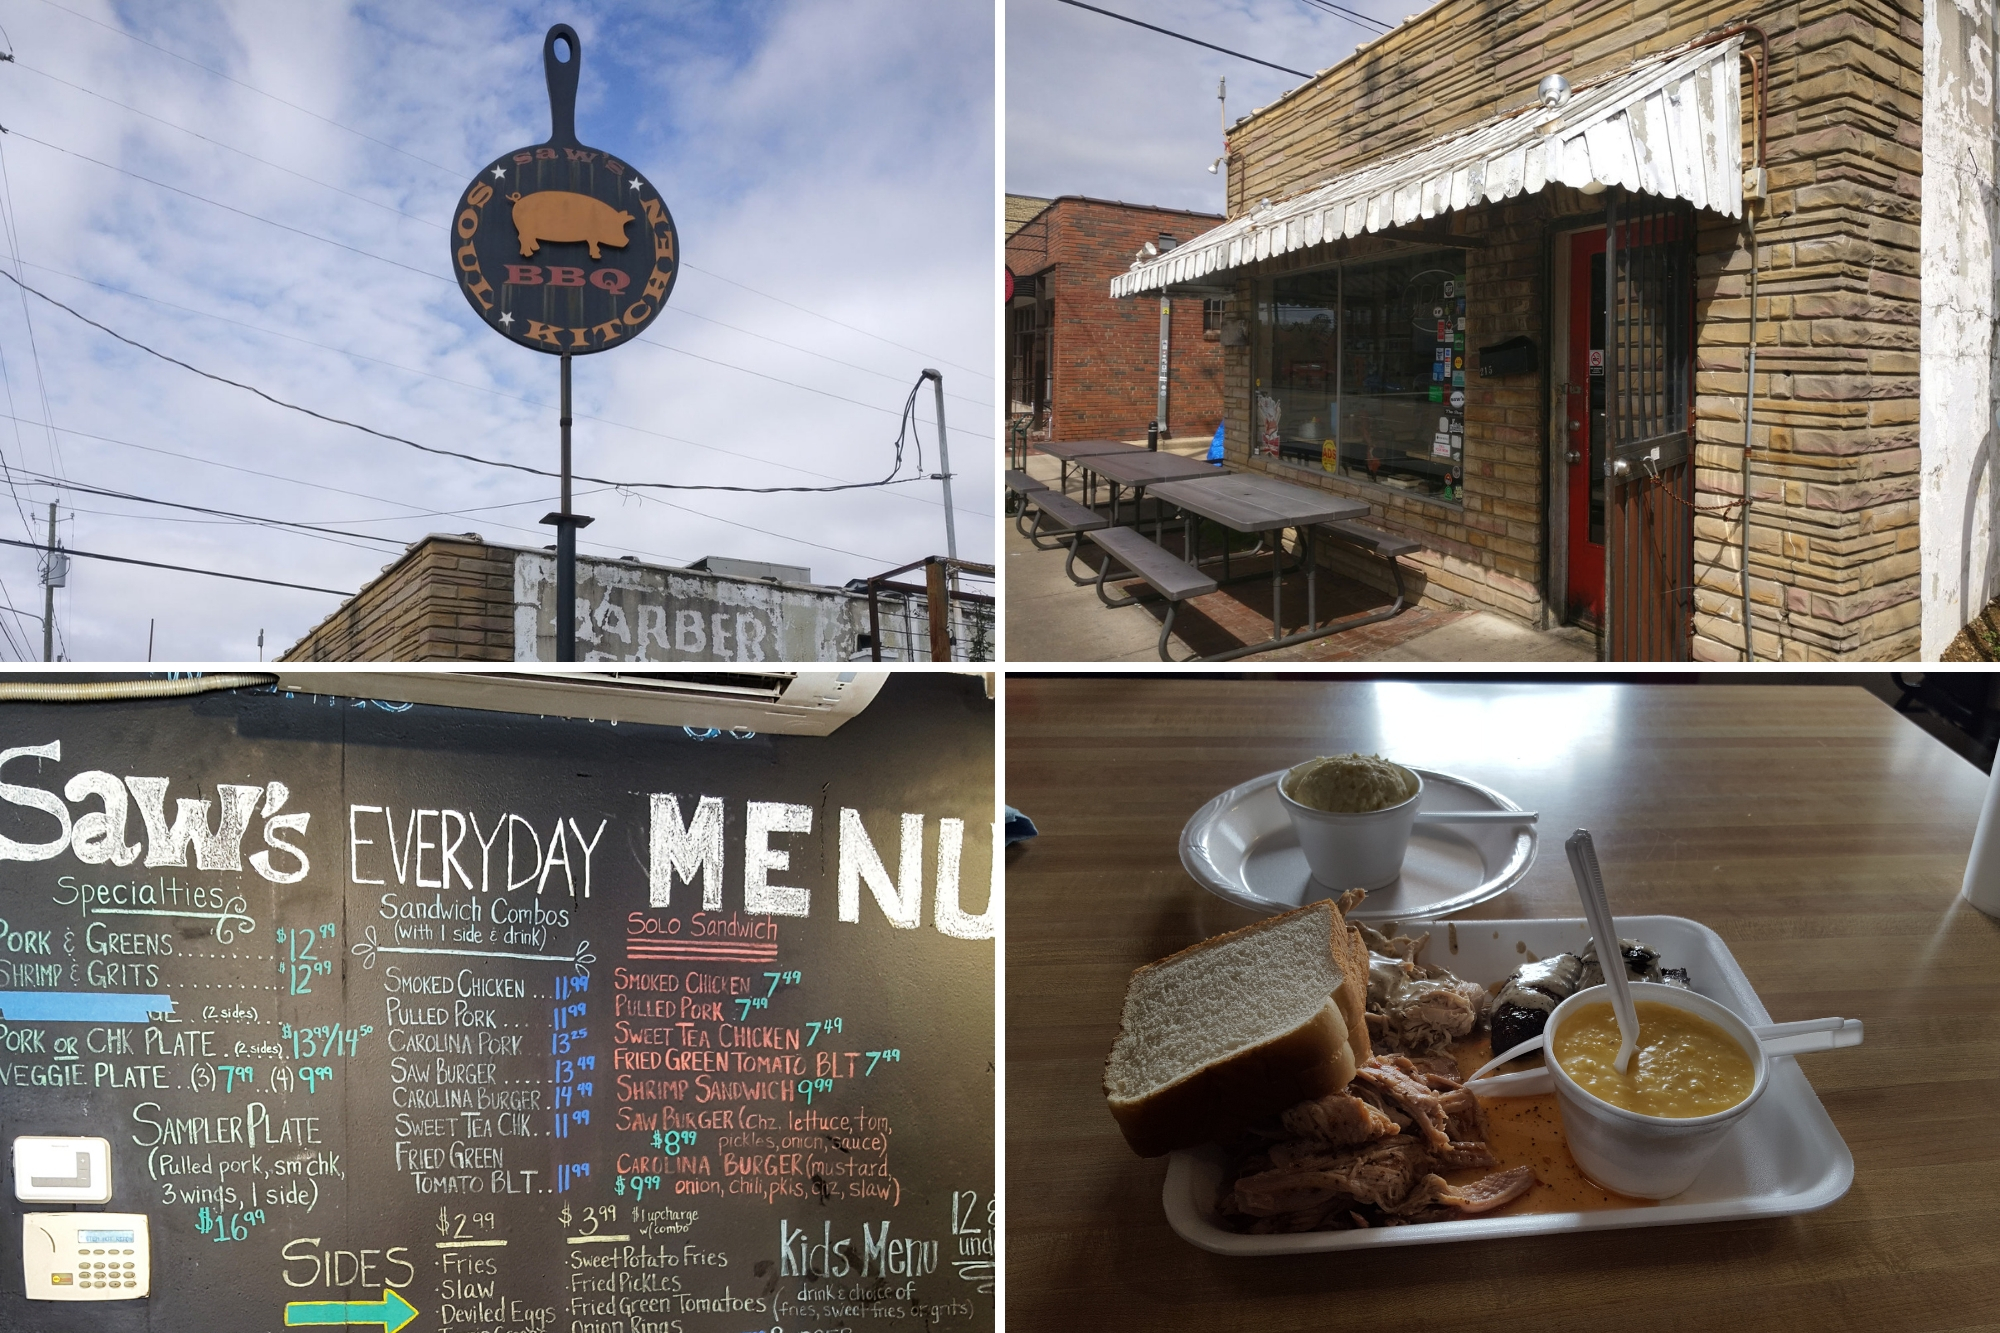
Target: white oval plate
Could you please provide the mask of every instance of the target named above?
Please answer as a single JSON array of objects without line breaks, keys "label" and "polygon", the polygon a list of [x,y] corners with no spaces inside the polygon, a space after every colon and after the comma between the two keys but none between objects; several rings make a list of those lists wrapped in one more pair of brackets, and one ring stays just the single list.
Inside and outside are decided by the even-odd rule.
[{"label": "white oval plate", "polygon": [[[1202,886],[1226,900],[1259,912],[1278,913],[1338,893],[1314,880],[1276,790],[1283,769],[1228,789],[1200,808],[1185,825],[1179,842],[1182,865]],[[1349,918],[1369,922],[1439,917],[1495,898],[1520,880],[1533,862],[1537,845],[1535,824],[1419,825],[1414,829],[1401,876],[1386,887],[1372,891]],[[1412,766],[1425,782],[1422,811],[1520,810],[1521,806],[1489,788],[1454,775]]]}]

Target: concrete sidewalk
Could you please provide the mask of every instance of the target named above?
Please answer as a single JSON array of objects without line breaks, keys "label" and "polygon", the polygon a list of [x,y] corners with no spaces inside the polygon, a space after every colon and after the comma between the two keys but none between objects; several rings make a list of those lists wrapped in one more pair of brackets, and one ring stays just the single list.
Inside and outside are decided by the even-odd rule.
[{"label": "concrete sidewalk", "polygon": [[[1065,550],[1037,551],[1008,519],[1005,541],[1006,576],[1003,611],[1009,664],[1078,661],[1158,662],[1157,641],[1167,604],[1152,595],[1133,607],[1106,608],[1091,587],[1075,587],[1064,574]],[[1551,662],[1596,660],[1594,639],[1587,632],[1566,628],[1544,633],[1493,613],[1408,605],[1394,618],[1241,661],[1316,661]],[[1270,631],[1270,584],[1266,579],[1250,579],[1182,603],[1168,648],[1176,659],[1217,652],[1266,637]],[[1388,607],[1393,596],[1321,569],[1318,580],[1318,611],[1323,620]],[[1282,610],[1289,625],[1305,621],[1303,579],[1287,579]],[[1054,486],[1061,466],[1055,458],[1031,453],[1028,471]],[[1079,576],[1094,575],[1100,555],[1087,539],[1080,543],[1076,567]],[[1198,456],[1209,447],[1206,437],[1162,442],[1175,453]],[[1268,557],[1251,557],[1234,566],[1241,573],[1269,569]]]}]

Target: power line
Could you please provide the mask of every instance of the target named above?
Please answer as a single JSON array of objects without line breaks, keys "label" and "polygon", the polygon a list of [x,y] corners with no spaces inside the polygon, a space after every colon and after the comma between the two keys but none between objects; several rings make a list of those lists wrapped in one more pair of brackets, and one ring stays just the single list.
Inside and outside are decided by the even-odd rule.
[{"label": "power line", "polygon": [[0,126],[0,131],[78,159],[112,170],[157,187],[279,229],[385,263],[425,277],[448,283],[453,281],[429,270],[410,265],[286,223],[277,221],[154,179],[76,151],[53,144],[15,128]]},{"label": "power line", "polygon": [[[59,433],[116,445],[297,485],[395,505],[415,511],[419,509],[405,502],[349,490],[324,483],[308,481],[226,463],[153,445],[146,445],[69,428],[57,428]],[[634,492],[634,498],[660,504],[725,525],[779,538],[784,541],[850,556],[875,563],[888,564],[887,558],[811,541],[790,534],[774,532],[718,515],[671,504],[656,497],[639,496]],[[403,517],[460,516],[483,512],[479,509],[414,512]],[[553,502],[554,496],[544,500],[489,506],[493,509],[534,507]],[[684,559],[647,552],[640,548],[641,554],[653,554],[664,564],[686,563]],[[510,524],[500,525],[536,536],[546,535],[535,530]],[[593,542],[606,552],[614,548]],[[615,490],[621,488],[608,486],[602,490]],[[601,493],[586,491],[581,494]]]},{"label": "power line", "polygon": [[[19,68],[227,151],[343,196],[439,231],[449,231],[449,226],[433,219],[408,213],[391,205],[364,196],[210,137],[199,132],[38,68],[17,62]],[[668,305],[667,312],[708,323],[850,369],[887,379],[900,380],[900,376],[850,362],[691,311],[682,306]],[[990,409],[992,405],[947,391],[947,396],[977,408]]]},{"label": "power line", "polygon": [[[93,164],[143,182],[253,220],[366,257],[445,284],[456,286],[455,279],[329,237],[265,217],[177,186],[171,185],[94,157],[49,142],[21,130],[0,125],[0,132]],[[678,354],[873,411],[890,414],[888,409],[716,359],[689,352],[642,334],[634,337],[634,341],[661,347]],[[988,440],[993,437],[981,432],[961,430],[961,434]]]},{"label": "power line", "polygon": [[[329,526],[296,520],[279,519],[154,498],[147,496],[27,473],[39,484],[63,487],[80,493],[180,509],[236,521],[280,528],[298,529],[308,532],[402,546],[408,544],[392,537],[347,531]],[[128,515],[109,515],[121,517],[136,517]]]},{"label": "power line", "polygon": [[[136,35],[80,13],[52,0],[42,0],[45,4],[191,65],[212,75],[340,129],[431,167],[453,181],[463,180],[470,172],[457,171],[312,111]],[[992,375],[904,345],[869,331],[683,261],[684,267],[863,335],[991,381]]]},{"label": "power line", "polygon": [[1084,3],[1080,0],[1059,0],[1059,2],[1108,17],[1211,50],[1307,79],[1314,77],[1312,73],[1296,70],[1226,48],[1133,18]]},{"label": "power line", "polygon": [[[60,548],[63,554],[76,557],[94,559],[281,587],[322,593],[347,598],[356,595],[349,592],[220,571],[184,566],[69,548]],[[0,537],[0,544],[45,552],[46,547],[38,544]]]},{"label": "power line", "polygon": [[1357,23],[1367,25],[1380,32],[1387,32],[1393,30],[1393,25],[1334,3],[1329,0],[1301,0],[1302,3],[1333,14],[1344,17]]},{"label": "power line", "polygon": [[[0,184],[5,190],[5,222],[9,253],[18,273],[21,260],[19,237],[11,191],[11,177],[6,166],[4,147],[0,147]],[[23,295],[23,315],[45,421],[53,423],[53,413],[48,396],[31,314]],[[58,444],[52,432],[50,438],[51,459],[60,472],[63,466]]]},{"label": "power line", "polygon": [[[280,529],[302,529],[305,535],[330,533],[339,536],[386,543],[399,547],[407,547],[408,543],[395,538],[383,537],[370,534],[349,532],[327,526],[300,521],[269,518],[179,502],[170,501],[78,483],[62,483],[74,491],[208,514],[224,516],[229,519]],[[800,539],[743,524],[735,524],[758,533],[795,541]],[[688,513],[701,513],[676,504],[667,506]],[[839,552],[870,560],[878,558],[847,551]],[[41,478],[39,484],[58,484],[59,479]],[[142,517],[134,515],[108,515],[118,517]],[[841,548],[820,547],[820,549],[837,550]],[[25,475],[37,476],[24,470]],[[818,546],[818,543],[803,543]]]},{"label": "power line", "polygon": [[[276,337],[476,392],[520,402],[545,411],[554,411],[553,405],[493,387],[468,382],[240,320],[111,285],[45,265],[22,261],[23,266],[92,286],[105,291],[238,327],[269,337]],[[593,422],[763,465],[838,482],[846,479],[787,462],[759,457],[617,420],[578,412],[575,419]],[[904,491],[884,491],[883,495],[941,508],[942,501]],[[960,511],[990,517],[985,511],[964,510]]]},{"label": "power line", "polygon": [[[428,511],[404,501],[246,467],[154,445],[148,445],[70,428],[57,427],[61,434],[172,458],[297,486],[395,506],[411,512],[374,519],[357,519],[350,522],[381,522],[440,517],[463,517],[505,509],[539,507],[556,501],[556,495],[538,499],[454,510]],[[497,526],[536,537],[547,535],[536,529],[502,522]],[[666,563],[673,563],[679,558],[647,552]],[[600,494],[615,487],[579,492],[583,495]],[[43,424],[26,419],[8,416],[10,420],[23,421],[27,424]]]},{"label": "power line", "polygon": [[931,359],[989,381],[995,379],[992,375],[894,341],[854,325],[751,287],[684,260],[681,267],[697,272],[793,309],[917,355]]},{"label": "power line", "polygon": [[[210,380],[244,390],[271,403],[327,423],[341,426],[438,456],[450,457],[486,466],[557,479],[561,474],[526,465],[425,444],[283,400],[257,387],[210,372],[123,335],[0,269],[0,276],[122,343]],[[760,494],[821,493],[873,488],[936,479],[924,476],[898,477],[902,459],[902,436],[898,435],[895,464],[887,478],[879,481],[847,483],[823,487],[752,487],[718,484],[672,483],[610,479],[572,472],[575,479],[615,487]],[[911,403],[906,404],[905,414],[913,412],[914,386]]]},{"label": "power line", "polygon": [[[886,379],[899,379],[900,377],[849,362],[709,317],[670,304],[664,308],[665,312],[698,320],[842,366]],[[947,391],[945,396],[978,408],[990,410],[993,405]]]},{"label": "power line", "polygon": [[309,116],[450,175],[451,169],[403,149],[396,145],[354,129],[233,77],[221,71],[149,41],[123,29],[110,25],[50,0],[42,0],[45,4],[186,63],[217,77]]},{"label": "power line", "polygon": [[17,60],[18,68],[193,137],[211,145],[357,201],[378,208],[407,219],[447,230],[445,225],[350,191],[241,149],[66,79]]}]

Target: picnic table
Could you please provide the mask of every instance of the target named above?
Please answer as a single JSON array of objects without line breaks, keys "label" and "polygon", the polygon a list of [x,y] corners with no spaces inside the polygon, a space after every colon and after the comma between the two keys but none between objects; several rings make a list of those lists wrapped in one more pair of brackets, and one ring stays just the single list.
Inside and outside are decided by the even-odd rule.
[{"label": "picnic table", "polygon": [[[1058,492],[1066,495],[1069,470],[1072,463],[1081,464],[1081,460],[1100,455],[1139,452],[1146,452],[1143,446],[1115,440],[1099,439],[1072,441],[1043,441],[1036,446],[1042,453],[1058,459],[1061,465]],[[1091,499],[1087,494],[1086,503]]]},{"label": "picnic table", "polygon": [[1109,482],[1111,489],[1111,524],[1118,526],[1121,489],[1131,487],[1135,494],[1135,524],[1148,486],[1188,479],[1215,477],[1217,467],[1201,458],[1190,458],[1164,451],[1157,452],[1136,448],[1130,453],[1102,453],[1078,459],[1079,467]]},{"label": "picnic table", "polygon": [[[1252,534],[1277,534],[1290,527],[1300,530],[1300,561],[1307,569],[1307,619],[1305,629],[1288,636],[1284,631],[1281,612],[1282,578],[1299,567],[1283,568],[1280,544],[1274,538],[1271,569],[1272,631],[1271,639],[1213,656],[1205,660],[1225,660],[1308,640],[1386,618],[1401,610],[1401,597],[1388,612],[1374,612],[1319,629],[1316,611],[1316,533],[1318,524],[1362,517],[1370,510],[1366,502],[1316,488],[1296,485],[1259,473],[1231,473],[1155,484],[1151,491],[1157,503],[1171,504],[1185,513],[1212,520],[1231,530]],[[1190,521],[1184,524],[1184,557],[1190,565],[1199,566],[1198,527]],[[1228,541],[1223,547],[1224,581],[1228,581]]]}]

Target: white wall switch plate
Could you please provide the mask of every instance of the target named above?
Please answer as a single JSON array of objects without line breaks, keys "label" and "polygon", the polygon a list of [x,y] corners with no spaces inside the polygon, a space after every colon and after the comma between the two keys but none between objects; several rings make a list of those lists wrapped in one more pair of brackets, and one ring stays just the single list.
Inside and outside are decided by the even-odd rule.
[{"label": "white wall switch plate", "polygon": [[109,1141],[100,1137],[21,1136],[14,1139],[13,1158],[16,1198],[31,1203],[108,1203],[112,1197]]},{"label": "white wall switch plate", "polygon": [[24,1293],[30,1300],[99,1301],[137,1299],[150,1295],[150,1243],[148,1217],[141,1214],[75,1212],[67,1213],[27,1213],[22,1218]]}]

